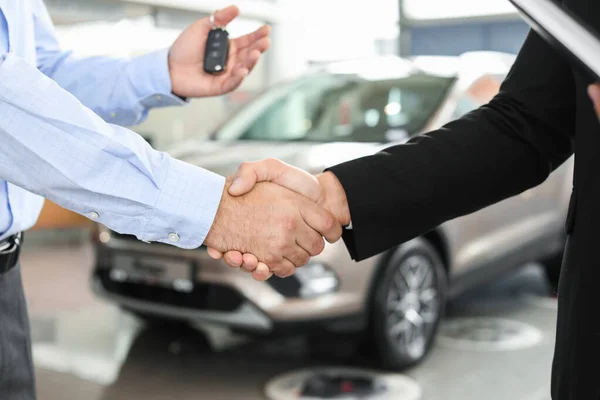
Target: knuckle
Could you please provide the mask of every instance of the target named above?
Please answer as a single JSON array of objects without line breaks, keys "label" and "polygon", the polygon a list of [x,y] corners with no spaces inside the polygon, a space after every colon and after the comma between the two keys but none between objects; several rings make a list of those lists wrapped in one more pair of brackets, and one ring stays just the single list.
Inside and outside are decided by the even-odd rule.
[{"label": "knuckle", "polygon": [[240,164],[238,168],[238,173],[243,173],[247,171],[250,167],[250,164],[248,162],[244,162]]},{"label": "knuckle", "polygon": [[285,240],[281,240],[277,243],[276,248],[276,250],[277,254],[282,255],[287,254],[289,250],[288,242]]},{"label": "knuckle", "polygon": [[280,165],[281,161],[276,158],[272,157],[268,158],[264,161],[270,166],[275,167]]},{"label": "knuckle", "polygon": [[331,214],[327,213],[323,218],[323,222],[322,220],[324,230],[327,231],[331,231],[335,226],[336,222],[334,218]]},{"label": "knuckle", "polygon": [[272,266],[274,266],[279,263],[280,259],[281,258],[273,253],[269,253],[265,255],[264,260],[265,264]]},{"label": "knuckle", "polygon": [[297,222],[294,216],[290,215],[289,215],[284,218],[284,226],[286,231],[289,232],[294,232],[297,227]]}]

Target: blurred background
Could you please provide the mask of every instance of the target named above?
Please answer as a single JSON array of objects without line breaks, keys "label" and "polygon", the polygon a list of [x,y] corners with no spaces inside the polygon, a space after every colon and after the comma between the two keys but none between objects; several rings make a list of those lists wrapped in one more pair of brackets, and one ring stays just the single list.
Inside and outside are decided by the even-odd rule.
[{"label": "blurred background", "polygon": [[[27,235],[22,261],[33,332],[40,400],[195,399],[462,399],[548,399],[556,306],[555,289],[562,252],[562,227],[572,168],[569,162],[540,187],[478,213],[451,222],[414,243],[416,250],[401,246],[360,264],[351,262],[342,244],[330,246],[296,278],[257,284],[239,272],[207,260],[202,250],[182,251],[143,243],[95,224],[48,201],[36,227]],[[153,110],[146,121],[132,128],[158,149],[223,174],[230,174],[240,162],[274,156],[314,172],[341,161],[363,155],[436,127],[489,101],[497,91],[529,29],[506,0],[367,0],[238,0],[45,0],[62,46],[84,56],[132,57],[169,46],[187,24],[231,3],[239,5],[242,16],[226,28],[234,38],[267,23],[272,27],[272,46],[239,89],[222,97],[194,100],[188,106]],[[393,288],[397,276],[404,280]]]}]

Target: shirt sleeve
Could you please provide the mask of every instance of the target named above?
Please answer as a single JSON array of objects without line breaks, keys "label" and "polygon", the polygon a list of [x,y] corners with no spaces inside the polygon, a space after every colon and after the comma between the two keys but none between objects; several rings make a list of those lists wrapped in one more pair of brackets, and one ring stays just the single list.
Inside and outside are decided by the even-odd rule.
[{"label": "shirt sleeve", "polygon": [[11,53],[6,56],[0,68],[0,178],[46,198],[68,209],[92,218],[117,232],[135,235],[141,240],[167,243],[189,249],[201,246],[210,229],[223,192],[224,177],[180,161],[154,149],[141,137],[128,129],[106,122],[60,86],[24,60]]},{"label": "shirt sleeve", "polygon": [[169,72],[168,61],[169,49],[163,49],[141,56],[130,59],[122,59],[106,57],[90,57],[80,58],[69,51],[62,51],[57,40],[53,25],[43,1],[37,0],[34,10],[34,24],[36,47],[37,65],[40,70],[55,81],[63,88],[77,97],[81,102],[108,122],[124,126],[133,126],[145,120],[151,108],[186,104],[186,101],[173,94]]},{"label": "shirt sleeve", "polygon": [[536,32],[530,32],[498,95],[489,103],[438,130],[417,136],[405,144],[391,147],[374,155],[343,163],[328,169],[337,176],[345,190],[351,214],[353,229],[345,231],[343,237],[352,257],[357,260],[362,260],[427,232],[446,221],[469,214],[541,184],[559,166],[573,154],[572,137],[575,127],[576,94],[573,73],[570,66]]}]

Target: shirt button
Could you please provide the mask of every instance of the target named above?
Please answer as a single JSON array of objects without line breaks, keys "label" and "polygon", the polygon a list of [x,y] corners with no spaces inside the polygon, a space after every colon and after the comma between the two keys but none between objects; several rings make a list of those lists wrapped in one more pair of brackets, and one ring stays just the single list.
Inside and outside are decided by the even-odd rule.
[{"label": "shirt button", "polygon": [[176,233],[169,233],[168,237],[171,242],[178,242],[180,238],[178,234]]},{"label": "shirt button", "polygon": [[95,219],[99,218],[99,214],[97,212],[93,211],[88,214],[88,215],[90,219]]},{"label": "shirt button", "polygon": [[155,98],[157,101],[161,101],[162,100],[162,96],[160,95],[156,95]]}]

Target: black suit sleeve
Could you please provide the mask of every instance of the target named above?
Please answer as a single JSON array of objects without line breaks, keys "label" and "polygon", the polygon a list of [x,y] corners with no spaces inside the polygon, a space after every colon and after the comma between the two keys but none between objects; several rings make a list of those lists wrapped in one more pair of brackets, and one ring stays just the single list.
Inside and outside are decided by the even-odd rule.
[{"label": "black suit sleeve", "polygon": [[571,136],[574,130],[575,100],[575,87],[571,68],[555,51],[535,33],[530,32],[510,72],[502,85],[499,93],[490,103],[435,131],[414,138],[406,144],[394,146],[374,155],[357,159],[330,168],[343,185],[348,199],[353,229],[345,232],[343,238],[354,260],[362,260],[429,231],[445,221],[468,214],[522,192],[541,183],[572,154]]}]

